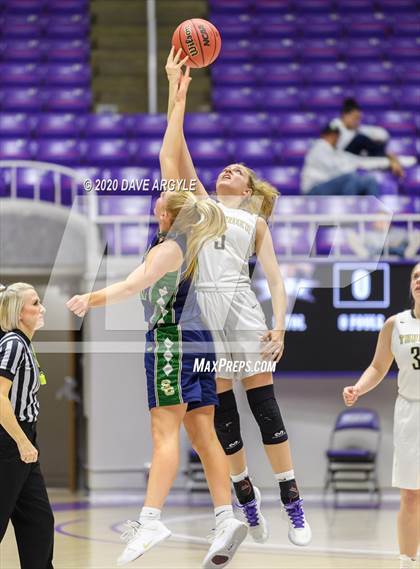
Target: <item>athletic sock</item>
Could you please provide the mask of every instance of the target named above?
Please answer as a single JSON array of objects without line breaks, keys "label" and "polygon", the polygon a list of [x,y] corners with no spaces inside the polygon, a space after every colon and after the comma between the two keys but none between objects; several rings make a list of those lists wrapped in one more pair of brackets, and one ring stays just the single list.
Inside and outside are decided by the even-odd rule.
[{"label": "athletic sock", "polygon": [[215,516],[216,526],[226,519],[235,517],[234,516],[233,512],[233,508],[231,504],[227,504],[229,505],[223,505],[215,508],[214,511]]},{"label": "athletic sock", "polygon": [[415,569],[416,565],[416,558],[412,558],[404,554],[401,554],[399,558],[400,560],[400,569]]},{"label": "athletic sock", "polygon": [[281,500],[285,505],[296,501],[300,499],[297,483],[295,479],[294,470],[284,472],[275,474],[275,478],[279,483],[280,488]]},{"label": "athletic sock", "polygon": [[248,475],[248,470],[246,467],[243,472],[237,475],[231,475],[231,480],[232,480],[236,496],[240,504],[243,505],[255,499],[255,495],[253,486],[251,481]]},{"label": "athletic sock", "polygon": [[143,507],[140,513],[138,522],[143,523],[149,521],[160,520],[161,514],[161,510],[156,508],[148,507]]}]

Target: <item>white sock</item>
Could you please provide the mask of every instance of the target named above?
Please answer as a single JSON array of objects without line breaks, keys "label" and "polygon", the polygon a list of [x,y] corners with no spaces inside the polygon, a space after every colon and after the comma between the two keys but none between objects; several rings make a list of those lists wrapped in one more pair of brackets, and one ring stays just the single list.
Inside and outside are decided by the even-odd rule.
[{"label": "white sock", "polygon": [[294,470],[284,472],[275,474],[275,477],[278,482],[283,482],[287,481],[292,480],[295,478]]},{"label": "white sock", "polygon": [[414,569],[416,566],[416,558],[411,558],[408,556],[404,554],[400,554],[400,569]]},{"label": "white sock", "polygon": [[143,507],[140,513],[139,518],[139,522],[142,522],[156,520],[160,520],[161,514],[161,510],[156,508],[148,507]]},{"label": "white sock", "polygon": [[233,483],[237,483],[243,480],[247,477],[248,477],[248,470],[246,466],[245,469],[242,473],[235,475],[231,475],[230,477]]},{"label": "white sock", "polygon": [[231,504],[227,504],[229,505],[223,505],[215,508],[214,511],[216,523],[216,526],[221,522],[228,518],[233,518],[234,516],[233,512],[233,508]]}]

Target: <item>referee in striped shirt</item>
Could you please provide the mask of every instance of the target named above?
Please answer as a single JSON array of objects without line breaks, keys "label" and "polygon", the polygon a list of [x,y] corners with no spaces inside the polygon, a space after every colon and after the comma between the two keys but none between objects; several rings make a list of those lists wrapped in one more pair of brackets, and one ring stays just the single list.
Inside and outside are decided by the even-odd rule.
[{"label": "referee in striped shirt", "polygon": [[38,458],[38,448],[36,442],[36,426],[39,409],[37,393],[41,384],[45,383],[45,376],[39,367],[31,342],[34,332],[43,326],[45,309],[33,287],[25,283],[16,283],[6,287],[0,285],[0,328],[4,333],[0,338],[0,543],[3,539],[10,519],[14,527],[22,569],[53,569],[54,520]]}]

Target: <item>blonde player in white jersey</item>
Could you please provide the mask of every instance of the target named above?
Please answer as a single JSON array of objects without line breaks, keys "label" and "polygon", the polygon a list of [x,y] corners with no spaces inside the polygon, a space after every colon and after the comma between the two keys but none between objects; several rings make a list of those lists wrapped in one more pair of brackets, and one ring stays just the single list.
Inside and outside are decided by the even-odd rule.
[{"label": "blonde player in white jersey", "polygon": [[374,359],[356,384],[345,388],[342,395],[347,406],[353,406],[360,396],[374,389],[385,377],[394,359],[399,369],[398,378],[398,395],[395,406],[394,423],[394,454],[392,480],[392,485],[400,489],[400,511],[398,517],[398,536],[400,552],[400,569],[414,569],[420,541],[420,262],[411,271],[410,293],[412,301],[412,308],[388,318],[379,335]]},{"label": "blonde player in white jersey", "polygon": [[[259,179],[252,170],[241,164],[232,164],[224,169],[217,178],[216,188],[218,203],[225,214],[228,228],[224,236],[203,249],[198,262],[197,296],[203,316],[214,337],[219,366],[216,371],[219,402],[215,415],[215,428],[222,446],[228,457],[237,503],[255,541],[264,542],[268,537],[268,526],[261,512],[261,494],[249,479],[246,457],[240,430],[240,420],[232,385],[233,380],[240,380],[246,391],[249,406],[260,429],[265,450],[280,490],[280,495],[289,525],[288,539],[296,545],[307,545],[311,539],[311,530],[305,516],[294,473],[288,437],[274,393],[272,372],[262,370],[264,359],[279,362],[283,352],[287,299],[270,232],[266,221],[272,213],[278,193],[269,183]],[[255,251],[266,276],[271,293],[275,326],[268,331],[262,310],[255,295],[251,289],[248,262]],[[183,122],[179,123],[179,132],[183,142],[179,160],[180,176],[190,188],[190,181],[195,179],[197,194],[207,198],[207,193],[197,176],[183,133]],[[168,118],[171,116],[181,72],[180,51],[176,55],[172,49],[166,64],[169,86]]]}]

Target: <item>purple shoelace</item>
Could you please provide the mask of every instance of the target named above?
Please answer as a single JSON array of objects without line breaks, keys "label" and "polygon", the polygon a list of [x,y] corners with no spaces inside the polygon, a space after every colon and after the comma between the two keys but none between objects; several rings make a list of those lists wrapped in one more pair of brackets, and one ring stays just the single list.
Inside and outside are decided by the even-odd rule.
[{"label": "purple shoelace", "polygon": [[303,500],[300,499],[295,501],[290,504],[285,504],[285,509],[291,521],[294,528],[297,529],[304,529],[304,513],[302,505]]},{"label": "purple shoelace", "polygon": [[251,501],[244,504],[237,503],[238,508],[240,508],[244,513],[248,523],[249,523],[250,527],[254,527],[259,525],[257,503],[256,499]]}]

